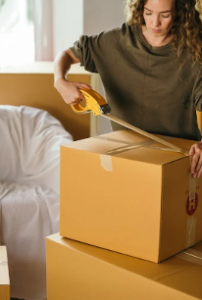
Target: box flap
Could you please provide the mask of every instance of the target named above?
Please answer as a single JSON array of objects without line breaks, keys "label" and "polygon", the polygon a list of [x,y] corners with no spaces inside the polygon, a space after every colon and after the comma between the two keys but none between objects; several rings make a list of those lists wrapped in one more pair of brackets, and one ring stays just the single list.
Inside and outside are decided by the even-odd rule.
[{"label": "box flap", "polygon": [[[133,132],[129,130],[121,130],[105,134],[78,141],[65,145],[64,147],[96,153],[119,157],[121,158],[154,164],[161,165],[166,164],[180,159],[187,158],[183,154],[174,152],[163,145],[149,139],[137,133]],[[159,137],[185,150],[189,151],[191,145],[195,143],[195,141],[188,140],[164,136],[156,135]],[[161,150],[164,149],[166,148],[166,150]]]}]

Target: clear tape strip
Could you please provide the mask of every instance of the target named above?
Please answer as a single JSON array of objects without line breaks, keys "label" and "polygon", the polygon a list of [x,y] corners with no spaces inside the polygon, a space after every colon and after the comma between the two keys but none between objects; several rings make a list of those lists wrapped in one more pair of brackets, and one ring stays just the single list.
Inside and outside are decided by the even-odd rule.
[{"label": "clear tape strip", "polygon": [[[123,140],[117,139],[103,135],[98,135],[100,136],[96,136],[92,137],[94,138],[107,141],[115,142],[124,144],[131,145],[140,144],[138,143],[130,142]],[[164,136],[164,140],[167,141],[171,140],[173,137],[168,136]],[[158,143],[155,141],[151,140],[152,143]],[[148,142],[148,140],[144,141],[141,143],[145,142]]]},{"label": "clear tape strip", "polygon": [[[158,147],[151,146],[157,143],[157,141],[152,140],[148,140],[140,142],[134,143],[117,139],[112,138],[103,136],[95,136],[94,138],[108,141],[120,143],[124,144],[124,146],[113,149],[106,152],[103,154],[110,155],[116,155],[117,153],[121,153],[132,150],[137,149],[142,147],[147,148],[151,148],[153,149],[167,151],[176,153],[176,150],[170,148]],[[171,139],[172,137],[167,136],[169,137],[164,137],[164,140],[167,141]]]},{"label": "clear tape strip", "polygon": [[[145,147],[154,144],[154,141],[144,141],[140,143],[135,143],[125,146],[126,142],[121,141],[114,139],[106,139],[103,137],[100,139],[114,142],[123,143],[124,145],[124,146],[108,151],[103,154],[100,154],[101,166],[104,169],[109,172],[113,172],[112,156],[118,154],[116,153],[120,153],[128,151],[132,149],[140,148],[141,147]],[[94,137],[99,139],[101,138],[99,137]]]},{"label": "clear tape strip", "polygon": [[182,252],[175,256],[186,261],[193,263],[197,265],[201,265],[202,267],[202,252],[200,251],[195,250],[191,248],[189,249],[188,249]]},{"label": "clear tape strip", "polygon": [[109,172],[113,172],[112,157],[108,155],[100,154],[101,166],[102,168]]},{"label": "clear tape strip", "polygon": [[[187,228],[186,243],[186,247],[188,247],[192,246],[195,242],[196,229],[197,221],[195,217],[193,216],[187,219]],[[190,207],[197,204],[195,202],[196,200],[196,178],[193,177],[191,171],[189,173],[189,205]],[[191,166],[192,160],[192,156],[190,156],[190,168]]]},{"label": "clear tape strip", "polygon": [[[190,171],[189,173],[189,201],[195,200],[196,186],[196,178],[193,177]],[[192,160],[192,156],[190,156],[190,165],[191,167]]]},{"label": "clear tape strip", "polygon": [[173,149],[177,152],[179,152],[187,156],[189,156],[188,152],[187,151],[176,146],[164,140],[153,134],[149,133],[126,122],[115,117],[111,115],[102,115],[102,117],[106,118],[131,130],[144,136],[145,136],[150,139],[160,143],[168,147]]},{"label": "clear tape strip", "polygon": [[149,147],[149,146],[154,144],[154,142],[152,141],[146,141],[139,143],[134,143],[136,144],[121,147],[105,152],[106,155],[115,155],[119,153],[121,153],[132,150],[139,148],[145,147]]},{"label": "clear tape strip", "polygon": [[196,226],[197,222],[196,218],[192,216],[193,217],[188,218],[187,223],[186,240],[186,247],[189,247],[193,245],[194,243],[195,245],[196,231]]}]

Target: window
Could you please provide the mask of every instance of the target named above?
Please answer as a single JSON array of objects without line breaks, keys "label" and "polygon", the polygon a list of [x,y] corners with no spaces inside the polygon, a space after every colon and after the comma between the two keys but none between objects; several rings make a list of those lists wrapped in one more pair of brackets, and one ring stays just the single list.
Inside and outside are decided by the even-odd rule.
[{"label": "window", "polygon": [[34,34],[33,9],[33,0],[0,0],[0,67],[1,69],[7,66],[13,66],[20,65],[28,63],[32,63],[35,59]]}]

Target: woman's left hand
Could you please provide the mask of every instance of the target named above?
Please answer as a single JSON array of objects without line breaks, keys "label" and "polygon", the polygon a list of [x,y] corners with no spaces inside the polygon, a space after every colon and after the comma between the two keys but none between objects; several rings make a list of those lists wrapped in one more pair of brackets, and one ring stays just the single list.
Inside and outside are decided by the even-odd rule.
[{"label": "woman's left hand", "polygon": [[202,141],[191,146],[189,153],[190,156],[192,156],[191,171],[192,174],[194,178],[199,178],[202,174]]}]

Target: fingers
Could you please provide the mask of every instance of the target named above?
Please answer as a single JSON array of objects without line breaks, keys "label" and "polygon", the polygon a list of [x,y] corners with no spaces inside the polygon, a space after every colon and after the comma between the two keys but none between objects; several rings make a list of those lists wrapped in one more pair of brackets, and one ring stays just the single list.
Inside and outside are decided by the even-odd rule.
[{"label": "fingers", "polygon": [[74,101],[70,102],[70,105],[75,105],[80,103],[84,100],[80,98],[76,99]]},{"label": "fingers", "polygon": [[84,88],[91,89],[93,88],[89,85],[81,82],[74,82],[73,84],[78,88],[77,92],[75,93],[74,98],[70,101],[72,102],[69,102],[70,105],[74,105],[78,104],[84,100],[85,100],[84,96],[80,90],[79,89],[80,88]]},{"label": "fingers", "polygon": [[200,157],[198,153],[195,153],[192,158],[191,167],[191,172],[194,176],[195,175],[198,163]]},{"label": "fingers", "polygon": [[71,105],[75,105],[81,103],[84,99],[84,97],[82,93],[78,90],[76,94],[75,94],[73,98],[69,104]]},{"label": "fingers", "polygon": [[75,105],[81,103],[84,99],[82,94],[79,91],[77,92],[72,96],[71,95],[69,96],[61,94],[61,95],[66,103],[70,105]]},{"label": "fingers", "polygon": [[78,81],[78,86],[77,84],[78,88],[84,88],[91,89],[93,88],[89,85],[85,83],[79,82]]},{"label": "fingers", "polygon": [[194,155],[195,151],[195,147],[194,149],[195,145],[192,145],[190,149],[189,154],[190,156]]},{"label": "fingers", "polygon": [[198,173],[202,166],[202,155],[200,155],[197,163],[195,169],[197,173]]},{"label": "fingers", "polygon": [[[84,100],[85,100],[84,96],[81,91],[80,91],[78,87],[79,83],[73,83],[73,89],[71,89],[71,92],[67,95],[68,94],[64,95],[67,97],[63,97],[65,101],[66,102],[71,105],[75,105],[80,103]],[[67,98],[67,102],[66,100]]]},{"label": "fingers", "polygon": [[[84,100],[85,100],[84,96],[80,90],[78,90],[78,94],[76,99],[69,104],[74,105],[75,105],[83,101]],[[82,88],[92,89],[93,88],[89,85],[85,83],[80,82],[76,82],[75,84],[79,89]]]},{"label": "fingers", "polygon": [[69,81],[63,78],[59,78],[55,83],[54,85],[55,87],[61,95],[64,100],[67,104],[74,105],[79,103],[84,100],[84,97],[80,90],[80,88],[84,88],[91,89],[91,86],[85,83],[79,82],[75,82]]},{"label": "fingers", "polygon": [[199,178],[202,174],[202,143],[196,143],[190,148],[189,155],[192,156],[191,169],[191,173],[192,173],[194,178]]},{"label": "fingers", "polygon": [[81,91],[79,90],[78,90],[75,97],[74,98],[70,104],[73,105],[74,105],[81,103],[84,99],[85,101],[85,98]]},{"label": "fingers", "polygon": [[202,167],[201,167],[198,172],[197,175],[197,177],[195,178],[197,178],[201,177],[202,173]]}]

